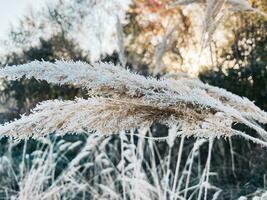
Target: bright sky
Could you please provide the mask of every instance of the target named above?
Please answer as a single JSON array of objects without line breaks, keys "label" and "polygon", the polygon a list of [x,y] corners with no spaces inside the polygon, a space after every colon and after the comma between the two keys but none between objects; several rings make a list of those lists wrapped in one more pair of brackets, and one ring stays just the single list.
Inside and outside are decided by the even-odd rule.
[{"label": "bright sky", "polygon": [[4,38],[7,34],[10,24],[16,24],[16,23],[20,17],[21,17],[25,14],[31,9],[29,8],[37,9],[44,5],[46,1],[47,0],[0,0],[0,40]]}]

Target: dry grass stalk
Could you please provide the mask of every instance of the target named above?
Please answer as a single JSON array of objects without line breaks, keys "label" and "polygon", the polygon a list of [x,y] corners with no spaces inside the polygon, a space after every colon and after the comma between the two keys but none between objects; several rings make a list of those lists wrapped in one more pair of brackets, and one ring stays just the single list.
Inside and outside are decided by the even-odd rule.
[{"label": "dry grass stalk", "polygon": [[258,132],[262,138],[266,139],[267,134],[261,126],[256,121],[265,124],[267,120],[266,113],[262,111],[251,102],[245,99],[224,90],[204,84],[199,81],[186,78],[182,78],[177,80],[168,78],[157,80],[153,78],[147,78],[131,72],[121,67],[103,63],[98,63],[91,65],[80,62],[75,63],[73,62],[57,61],[56,63],[42,62],[35,62],[20,66],[6,67],[0,71],[0,76],[14,80],[24,76],[27,78],[35,77],[36,79],[45,80],[51,83],[62,84],[71,84],[88,89],[92,97],[89,99],[78,99],[74,101],[48,101],[41,104],[36,107],[29,116],[24,116],[20,119],[4,125],[0,128],[0,135],[5,136],[12,136],[19,139],[30,137],[41,137],[50,133],[55,132],[62,134],[71,133],[77,133],[95,131],[106,134],[111,133],[117,133],[123,130],[128,130],[150,125],[155,121],[171,125],[179,123],[182,126],[179,134],[199,136],[203,137],[230,136],[241,133],[232,128],[232,124],[237,123],[242,123]]}]

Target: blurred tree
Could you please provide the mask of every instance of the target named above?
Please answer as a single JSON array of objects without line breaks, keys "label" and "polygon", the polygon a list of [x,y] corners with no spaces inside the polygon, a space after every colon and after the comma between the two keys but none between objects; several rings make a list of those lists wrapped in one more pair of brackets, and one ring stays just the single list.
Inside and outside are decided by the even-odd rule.
[{"label": "blurred tree", "polygon": [[[31,47],[32,46],[39,45],[40,41],[39,38],[43,38],[44,40],[48,40],[55,35],[61,34],[69,40],[73,41],[80,46],[80,48],[86,51],[91,61],[96,61],[100,59],[101,55],[111,55],[114,51],[118,49],[117,42],[117,32],[116,28],[117,18],[119,18],[122,23],[125,23],[125,14],[131,0],[109,0],[108,2],[105,0],[81,0],[69,1],[55,0],[38,10],[34,10],[21,19],[19,25],[12,28],[9,35],[10,42],[9,40],[6,44],[16,51]],[[110,12],[114,10],[117,12]]]},{"label": "blurred tree", "polygon": [[254,100],[257,105],[263,109],[267,110],[267,70],[266,66],[267,62],[267,21],[261,18],[255,16],[253,17],[244,16],[238,20],[238,28],[233,29],[234,37],[229,46],[225,48],[220,56],[222,60],[216,68],[205,70],[200,73],[200,78],[207,83],[221,87],[239,95],[247,97],[251,100]]},{"label": "blurred tree", "polygon": [[[124,30],[128,39],[127,40],[126,48],[129,61],[137,66],[142,65],[148,65],[150,68],[150,72],[169,71],[173,68],[179,68],[178,71],[182,70],[184,55],[180,50],[190,45],[195,45],[194,32],[191,25],[192,20],[187,13],[187,16],[181,7],[169,7],[173,0],[151,0],[147,1],[141,0],[135,0],[128,12],[129,23],[125,26]],[[188,39],[191,38],[192,43],[189,44]],[[167,65],[169,69],[165,69]]]},{"label": "blurred tree", "polygon": [[[137,66],[141,63],[149,66],[150,70],[155,74],[159,73],[178,72],[184,72],[196,75],[202,67],[208,67],[212,68],[216,64],[217,56],[221,54],[224,46],[234,38],[234,32],[230,31],[235,27],[236,21],[242,17],[236,13],[232,14],[227,14],[227,16],[216,30],[213,36],[211,48],[202,49],[201,45],[203,19],[205,14],[201,6],[193,3],[187,6],[173,6],[174,0],[134,0],[132,5],[128,12],[129,23],[125,26],[125,31],[127,38],[126,48],[130,62]],[[262,0],[259,1],[249,0],[253,7],[262,11],[266,10],[266,1]],[[246,19],[259,18],[249,13]]]}]

